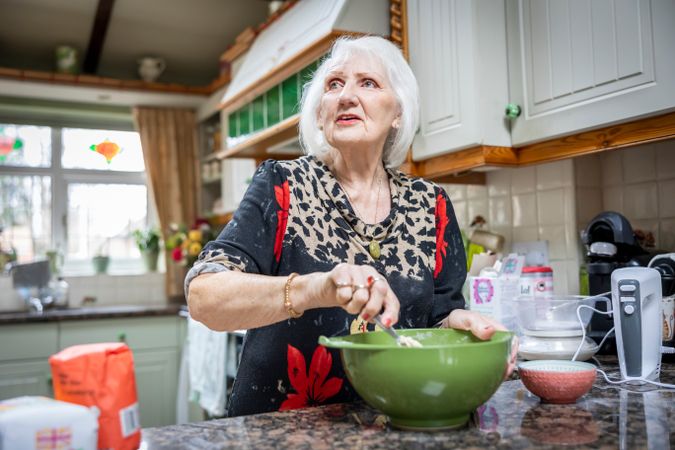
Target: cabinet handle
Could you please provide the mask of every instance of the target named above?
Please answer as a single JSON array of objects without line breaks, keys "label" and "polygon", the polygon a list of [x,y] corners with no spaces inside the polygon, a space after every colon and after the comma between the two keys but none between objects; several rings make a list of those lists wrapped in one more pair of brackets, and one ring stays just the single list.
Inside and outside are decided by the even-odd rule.
[{"label": "cabinet handle", "polygon": [[126,343],[126,338],[127,340],[126,333],[122,332],[118,334],[118,341],[121,342]]},{"label": "cabinet handle", "polygon": [[509,119],[514,119],[520,116],[521,112],[521,108],[519,105],[512,103],[508,103],[505,109],[505,116]]}]

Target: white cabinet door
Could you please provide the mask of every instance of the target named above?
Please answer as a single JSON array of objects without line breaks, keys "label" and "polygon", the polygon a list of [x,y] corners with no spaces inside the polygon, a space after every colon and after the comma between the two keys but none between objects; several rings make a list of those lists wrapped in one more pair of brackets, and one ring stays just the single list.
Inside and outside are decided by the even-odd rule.
[{"label": "white cabinet door", "polygon": [[53,396],[50,365],[45,357],[38,360],[31,360],[0,363],[0,400],[28,395],[35,396]]},{"label": "white cabinet door", "polygon": [[408,0],[408,13],[410,63],[419,83],[421,105],[420,128],[413,145],[413,160],[420,160],[478,145],[510,146],[510,137],[508,127],[503,118],[504,107],[508,101],[508,94],[504,3],[490,0]]},{"label": "white cabinet door", "polygon": [[543,140],[675,109],[675,59],[672,54],[675,43],[675,3],[671,0],[508,0],[507,11],[509,66],[511,101],[521,106],[522,115],[512,122],[512,139],[514,146]]}]

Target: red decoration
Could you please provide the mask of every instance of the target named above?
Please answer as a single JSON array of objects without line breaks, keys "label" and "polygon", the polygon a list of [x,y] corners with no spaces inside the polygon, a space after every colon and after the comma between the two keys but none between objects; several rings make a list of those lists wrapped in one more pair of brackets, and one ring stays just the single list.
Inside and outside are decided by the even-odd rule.
[{"label": "red decoration", "polygon": [[110,164],[111,160],[122,150],[119,145],[106,139],[106,140],[96,145],[91,145],[90,150],[94,151],[102,155],[106,158],[107,163]]},{"label": "red decoration", "polygon": [[295,409],[319,404],[338,394],[344,381],[336,377],[326,380],[332,364],[332,356],[325,347],[319,345],[314,352],[308,374],[307,372],[305,359],[301,352],[295,347],[288,345],[287,359],[288,363],[288,375],[291,385],[297,393],[289,393],[286,400],[281,405],[280,410]]},{"label": "red decoration", "polygon": [[436,246],[435,263],[434,278],[437,278],[442,269],[443,263],[443,258],[446,254],[447,243],[445,240],[445,230],[449,221],[447,217],[447,207],[445,198],[440,193],[437,197],[435,214],[436,224]]},{"label": "red decoration", "polygon": [[278,217],[274,248],[274,255],[277,262],[280,260],[284,235],[286,230],[288,218],[288,213],[290,201],[290,197],[288,181],[286,181],[279,186],[274,186],[276,201],[281,209],[277,213],[277,219]]}]

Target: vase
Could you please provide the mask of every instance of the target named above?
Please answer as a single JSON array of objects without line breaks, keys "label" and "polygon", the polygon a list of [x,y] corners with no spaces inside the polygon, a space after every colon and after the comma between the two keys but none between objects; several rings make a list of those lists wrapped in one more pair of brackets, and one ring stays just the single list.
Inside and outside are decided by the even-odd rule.
[{"label": "vase", "polygon": [[92,259],[93,266],[96,274],[105,274],[108,268],[110,260],[110,256],[94,256]]},{"label": "vase", "polygon": [[146,250],[141,252],[145,267],[147,272],[156,272],[158,268],[158,264],[159,250]]}]

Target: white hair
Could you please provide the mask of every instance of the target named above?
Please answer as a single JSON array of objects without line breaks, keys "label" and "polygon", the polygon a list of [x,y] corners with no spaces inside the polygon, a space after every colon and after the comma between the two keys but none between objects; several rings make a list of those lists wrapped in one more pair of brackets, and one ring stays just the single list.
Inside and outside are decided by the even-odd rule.
[{"label": "white hair", "polygon": [[324,89],[325,78],[328,72],[343,63],[355,54],[360,54],[379,60],[385,69],[386,75],[397,99],[400,115],[398,128],[392,128],[386,140],[382,158],[386,168],[397,168],[403,163],[419,124],[419,97],[417,81],[411,69],[398,47],[386,39],[375,36],[356,37],[342,37],[336,40],[330,52],[315,71],[311,80],[304,85],[301,103],[299,130],[300,144],[307,155],[315,155],[320,158],[326,156],[331,149],[318,125],[318,114]]}]

